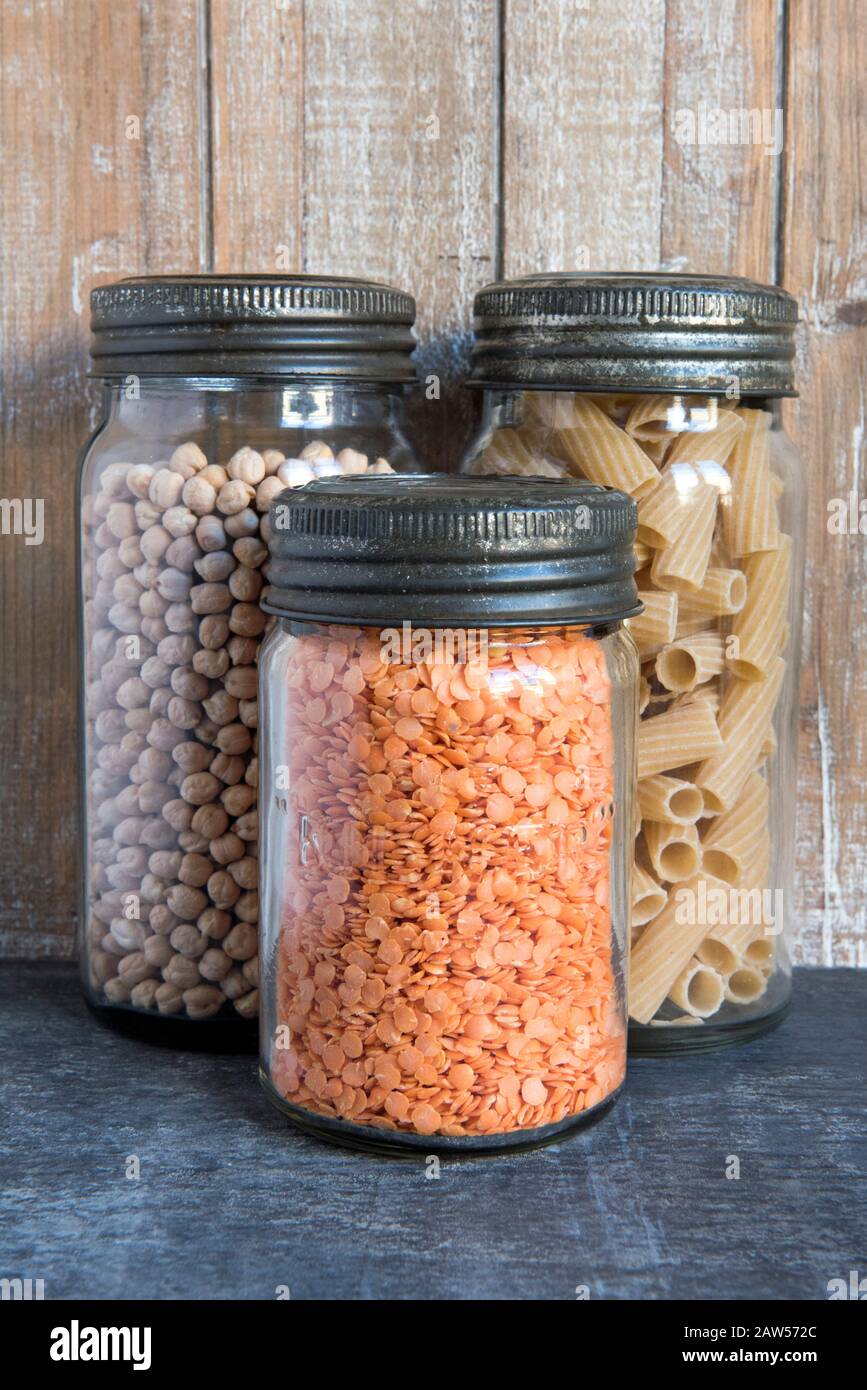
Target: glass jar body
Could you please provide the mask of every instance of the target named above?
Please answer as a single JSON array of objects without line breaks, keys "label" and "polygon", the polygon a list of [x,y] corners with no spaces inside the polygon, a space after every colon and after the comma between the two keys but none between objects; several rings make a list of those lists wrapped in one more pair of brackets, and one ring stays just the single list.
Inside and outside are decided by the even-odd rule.
[{"label": "glass jar body", "polygon": [[497,1150],[546,1142],[598,1116],[617,1093],[625,1071],[625,975],[638,670],[636,646],[621,625],[602,629],[407,630],[303,625],[280,619],[267,639],[261,657],[263,861],[261,1075],[268,1096],[297,1123],[339,1143],[388,1151]]},{"label": "glass jar body", "polygon": [[646,611],[628,622],[641,658],[638,814],[632,912],[630,988],[630,1044],[635,1052],[697,1050],[753,1036],[782,1018],[790,998],[800,649],[807,486],[800,458],[781,428],[779,401],[733,401],[714,396],[488,392],[481,432],[465,458],[465,471],[579,476],[629,491],[638,502],[637,582]]},{"label": "glass jar body", "polygon": [[106,385],[103,420],[83,456],[79,486],[82,668],[82,900],[79,953],[87,1001],[117,1025],[168,1041],[233,1046],[254,1037],[258,998],[257,658],[268,618],[259,606],[268,504],[284,486],[302,483],[317,469],[360,472],[380,458],[378,469],[411,467],[411,455],[398,426],[398,398],[382,388],[318,387],[262,381],[128,378],[123,385]]}]

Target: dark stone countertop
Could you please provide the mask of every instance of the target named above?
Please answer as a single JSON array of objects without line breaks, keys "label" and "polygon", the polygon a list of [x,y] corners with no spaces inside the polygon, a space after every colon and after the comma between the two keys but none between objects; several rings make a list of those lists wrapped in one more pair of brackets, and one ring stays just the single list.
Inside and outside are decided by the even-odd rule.
[{"label": "dark stone countertop", "polygon": [[[292,1298],[367,1299],[574,1299],[576,1286],[588,1285],[591,1298],[826,1299],[828,1280],[867,1270],[867,1085],[867,971],[799,970],[793,1012],[780,1029],[752,1043],[699,1057],[632,1061],[624,1097],[598,1125],[557,1146],[518,1156],[442,1162],[439,1179],[427,1178],[425,1160],[391,1161],[330,1148],[296,1131],[266,1102],[257,1085],[254,1058],[173,1052],[108,1032],[87,1014],[70,964],[5,962],[0,970],[0,1023],[4,1036],[0,1276],[45,1279],[47,1298],[273,1299],[278,1286],[289,1286]],[[128,1155],[140,1158],[141,1178],[126,1178]],[[731,1155],[740,1159],[740,1179],[724,1176]]]}]

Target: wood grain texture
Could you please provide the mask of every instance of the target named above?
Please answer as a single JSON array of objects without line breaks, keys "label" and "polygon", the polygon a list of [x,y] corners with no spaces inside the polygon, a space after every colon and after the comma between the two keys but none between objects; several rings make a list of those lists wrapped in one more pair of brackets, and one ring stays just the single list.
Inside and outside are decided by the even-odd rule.
[{"label": "wood grain texture", "polygon": [[[744,275],[766,282],[774,280],[776,191],[783,161],[783,108],[778,105],[780,5],[777,0],[722,0],[713,4],[696,4],[694,0],[667,0],[665,30],[665,106],[661,228],[661,259],[669,268]],[[739,138],[734,143],[710,143],[689,137],[702,134],[702,121],[719,112],[725,113],[728,130]]]},{"label": "wood grain texture", "polygon": [[807,911],[799,949],[803,960],[867,965],[867,911],[864,888],[867,877],[867,660],[864,601],[867,578],[867,541],[862,534],[833,535],[828,530],[828,503],[833,499],[865,499],[865,361],[867,357],[867,216],[862,145],[867,113],[867,44],[862,7],[853,0],[800,0],[790,8],[787,42],[788,142],[781,271],[783,282],[800,297],[802,320],[799,348],[800,401],[791,412],[796,436],[806,460],[811,492],[808,532],[808,588],[811,599],[803,688],[803,721],[799,825],[800,901]]},{"label": "wood grain texture", "polygon": [[[793,1012],[781,1028],[751,1044],[664,1065],[653,1059],[631,1061],[624,1095],[598,1124],[560,1145],[520,1156],[443,1162],[436,1181],[423,1157],[398,1163],[333,1149],[294,1130],[258,1091],[254,1060],[147,1049],[88,1020],[71,965],[47,962],[0,966],[0,1030],[17,1063],[0,1077],[3,1112],[16,1117],[4,1143],[4,1274],[45,1278],[47,1299],[267,1299],[288,1284],[292,1300],[575,1300],[577,1284],[588,1285],[591,1299],[828,1299],[828,1281],[864,1267],[863,1189],[867,1178],[863,1101],[867,1079],[867,972],[818,970],[796,972]],[[140,1178],[126,1179],[129,1154],[140,1159]],[[732,1155],[740,1159],[740,1180],[729,1180]],[[64,1065],[45,1068],[45,1056],[64,1058]]]},{"label": "wood grain texture", "polygon": [[213,224],[213,270],[220,271],[272,272],[297,270],[302,258],[304,135],[304,0],[264,3],[260,0],[211,0],[208,39],[210,84],[211,197]]},{"label": "wood grain texture", "polygon": [[403,0],[398,23],[394,6],[361,0],[308,0],[305,9],[305,164],[304,269],[368,275],[414,291],[419,301],[417,362],[422,379],[433,373],[441,383],[440,399],[416,399],[410,421],[420,458],[435,469],[457,461],[471,416],[471,402],[453,387],[466,365],[473,293],[496,271],[496,185],[498,8],[495,0]]},{"label": "wood grain texture", "polygon": [[661,230],[660,186],[663,143],[665,0],[638,0],[630,4],[576,4],[569,0],[552,0],[541,6],[533,0],[505,0],[505,94],[503,124],[503,271],[507,277],[546,270],[577,269],[605,270],[657,268]]},{"label": "wood grain texture", "polygon": [[71,954],[77,905],[77,669],[74,557],[76,527],[74,493],[78,453],[94,419],[85,375],[90,286],[138,270],[198,267],[201,226],[197,170],[196,95],[196,8],[192,3],[118,5],[109,0],[44,0],[30,5],[4,5],[0,11],[4,159],[0,162],[2,294],[1,300],[3,496],[45,500],[45,543],[28,547],[21,536],[0,536],[4,600],[2,605],[4,824],[3,884],[0,893],[0,954]]},{"label": "wood grain texture", "polygon": [[[415,291],[419,302],[419,372],[440,379],[440,400],[415,393],[409,425],[422,462],[438,468],[458,460],[477,405],[458,385],[467,363],[472,292],[492,277],[555,268],[696,268],[780,280],[801,299],[800,404],[791,411],[813,482],[810,532],[808,661],[803,687],[799,868],[800,960],[867,964],[867,811],[865,807],[867,681],[859,595],[865,578],[864,538],[827,534],[828,499],[863,492],[864,199],[857,126],[864,116],[864,25],[852,0],[403,0],[324,0],[37,0],[0,9],[2,76],[2,435],[5,497],[47,499],[45,544],[25,547],[23,537],[2,535],[3,742],[8,850],[3,863],[0,954],[69,954],[77,902],[73,484],[77,452],[96,416],[85,376],[88,296],[91,285],[129,273],[210,269],[302,269],[377,276]],[[778,158],[760,144],[686,144],[676,138],[677,115],[705,110],[785,112],[785,150]],[[139,139],[127,139],[129,117],[140,121]]]}]

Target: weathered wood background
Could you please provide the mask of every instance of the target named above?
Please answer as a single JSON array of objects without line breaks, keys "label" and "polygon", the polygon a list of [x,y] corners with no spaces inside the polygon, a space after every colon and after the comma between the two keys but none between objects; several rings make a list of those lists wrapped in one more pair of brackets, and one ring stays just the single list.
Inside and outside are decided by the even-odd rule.
[{"label": "weathered wood background", "polygon": [[[812,477],[799,829],[800,960],[867,965],[867,719],[865,538],[827,533],[827,501],[866,490],[861,481],[867,300],[863,166],[857,145],[866,102],[867,14],[853,0],[421,0],[1,0],[2,154],[0,165],[3,496],[46,499],[45,544],[2,535],[3,764],[0,953],[61,956],[72,952],[76,893],[76,659],[74,641],[74,478],[77,451],[93,419],[94,397],[85,377],[89,289],[130,273],[293,268],[378,276],[417,293],[422,367],[458,384],[466,357],[472,293],[493,276],[559,268],[628,269],[667,267],[739,273],[784,284],[802,304],[800,400],[788,413]],[[784,138],[778,155],[758,144],[682,145],[676,137],[678,112],[699,110],[782,112]],[[455,458],[473,409],[454,383],[438,404],[416,404],[412,417],[419,446],[438,467]]]}]

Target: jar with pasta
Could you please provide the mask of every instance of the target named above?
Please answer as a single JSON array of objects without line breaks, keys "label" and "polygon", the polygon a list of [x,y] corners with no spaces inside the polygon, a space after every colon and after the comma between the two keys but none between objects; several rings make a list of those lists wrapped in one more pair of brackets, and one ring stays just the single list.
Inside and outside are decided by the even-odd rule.
[{"label": "jar with pasta", "polygon": [[487,287],[477,296],[473,383],[484,390],[483,424],[463,464],[469,474],[581,478],[623,490],[637,502],[636,578],[644,609],[628,623],[641,660],[636,843],[631,919],[630,1046],[637,1052],[698,1050],[751,1037],[782,1020],[790,1000],[799,668],[806,492],[801,461],[781,426],[781,399],[792,394],[796,302],[781,290],[734,278],[627,274],[535,276]]},{"label": "jar with pasta", "polygon": [[274,497],[317,476],[378,474],[413,465],[400,428],[401,396],[413,375],[412,298],[375,283],[317,277],[145,277],[102,287],[92,293],[93,372],[104,381],[103,415],[81,463],[80,548],[82,603],[83,854],[80,962],[88,1002],[102,1020],[160,1042],[256,1050],[259,989],[257,654],[269,619],[260,606],[270,504]]},{"label": "jar with pasta", "polygon": [[634,503],[618,491],[558,481],[430,477],[318,481],[274,503],[267,607],[278,619],[262,651],[263,992],[261,1077],[268,1097],[296,1123],[336,1142],[387,1151],[502,1150],[552,1141],[602,1115],[623,1085],[626,1043],[625,974],[639,659],[622,621],[640,608],[633,577]]}]

